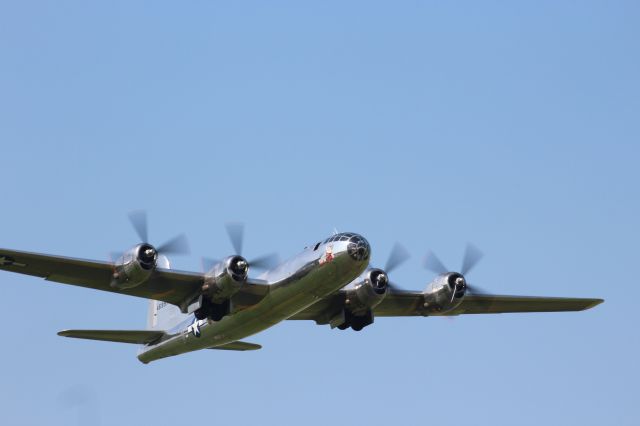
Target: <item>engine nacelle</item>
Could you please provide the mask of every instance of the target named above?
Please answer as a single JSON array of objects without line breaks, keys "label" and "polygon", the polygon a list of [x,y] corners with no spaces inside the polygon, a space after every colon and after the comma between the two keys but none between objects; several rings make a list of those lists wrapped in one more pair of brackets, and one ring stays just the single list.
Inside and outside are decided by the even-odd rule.
[{"label": "engine nacelle", "polygon": [[463,299],[467,288],[465,279],[460,273],[446,273],[438,276],[428,285],[424,292],[424,306],[426,311],[434,313],[441,313],[450,311],[459,306]]},{"label": "engine nacelle", "polygon": [[360,331],[365,327],[373,323],[374,319],[372,310],[379,304],[380,304],[386,295],[389,283],[387,275],[385,272],[379,269],[369,269],[363,274],[363,278],[346,291],[345,307],[339,314],[332,318],[329,322],[332,328],[336,327],[342,330],[344,330],[350,327],[356,331]]},{"label": "engine nacelle", "polygon": [[110,286],[120,289],[123,289],[135,287],[145,282],[151,275],[157,266],[158,256],[157,250],[149,244],[145,243],[138,245],[126,252],[115,262],[113,278]]},{"label": "engine nacelle", "polygon": [[346,308],[354,315],[361,315],[372,309],[380,303],[386,295],[388,286],[388,278],[385,272],[379,269],[370,269],[365,272],[363,280],[358,283],[351,289],[347,290],[347,295],[345,303]]},{"label": "engine nacelle", "polygon": [[203,292],[213,303],[218,304],[228,301],[231,296],[239,291],[242,285],[246,282],[248,273],[248,262],[242,256],[231,256],[216,265],[208,272],[205,275],[203,287]]}]

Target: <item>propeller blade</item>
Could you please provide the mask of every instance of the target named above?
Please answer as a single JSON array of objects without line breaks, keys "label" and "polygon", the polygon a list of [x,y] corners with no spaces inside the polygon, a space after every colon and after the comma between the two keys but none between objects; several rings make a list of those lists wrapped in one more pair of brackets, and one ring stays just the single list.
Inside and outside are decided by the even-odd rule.
[{"label": "propeller blade", "polygon": [[190,250],[187,238],[183,233],[177,236],[166,242],[157,248],[158,253],[166,254],[172,254],[176,255],[189,254]]},{"label": "propeller blade", "polygon": [[458,286],[456,285],[453,290],[450,302],[450,304],[452,304],[454,300],[456,292],[457,292],[458,288]]},{"label": "propeller blade", "polygon": [[249,261],[250,267],[257,269],[270,269],[276,266],[279,262],[279,256],[275,253],[272,253],[259,257]]},{"label": "propeller blade", "polygon": [[464,276],[474,268],[482,257],[483,257],[483,253],[476,247],[471,244],[467,244],[464,256],[461,270],[461,274]]},{"label": "propeller blade", "polygon": [[470,285],[469,283],[466,283],[466,286],[468,293],[476,295],[486,294],[490,294],[488,292],[483,289],[479,287],[474,285]]},{"label": "propeller blade", "polygon": [[384,270],[387,274],[395,269],[407,260],[409,259],[410,255],[406,249],[400,244],[396,243],[393,247],[386,262]]},{"label": "propeller blade", "polygon": [[389,281],[387,285],[389,289],[390,290],[395,293],[406,291],[399,287],[397,283],[390,281]]},{"label": "propeller blade", "polygon": [[147,212],[144,210],[138,210],[129,213],[129,219],[137,234],[141,241],[147,243],[148,241],[148,229]]},{"label": "propeller blade", "polygon": [[443,274],[449,271],[448,270],[435,254],[431,250],[424,259],[423,266],[427,269],[438,274]]},{"label": "propeller blade", "polygon": [[244,224],[236,222],[234,223],[227,223],[226,228],[229,238],[234,249],[236,254],[241,255],[242,253],[244,234]]}]

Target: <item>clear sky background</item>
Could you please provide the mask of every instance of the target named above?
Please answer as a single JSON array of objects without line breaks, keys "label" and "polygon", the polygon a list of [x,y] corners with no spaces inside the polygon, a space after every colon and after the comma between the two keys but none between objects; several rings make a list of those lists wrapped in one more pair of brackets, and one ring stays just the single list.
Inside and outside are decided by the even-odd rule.
[{"label": "clear sky background", "polygon": [[138,207],[149,209],[152,242],[159,243],[182,231],[190,236],[192,255],[174,259],[175,268],[200,270],[200,256],[221,257],[232,252],[222,224],[233,219],[247,222],[245,252],[248,257],[276,250],[285,258],[337,230],[363,233],[373,246],[373,262],[381,266],[395,241],[401,241],[414,257],[391,276],[406,289],[423,289],[434,276],[421,268],[421,258],[432,248],[451,269],[459,268],[467,240],[482,248],[486,256],[470,276],[471,282],[498,294],[601,297],[607,302],[587,312],[430,318],[380,319],[360,333],[334,330],[307,322],[288,322],[249,339],[265,347],[249,354],[204,351],[144,365],[137,360],[135,346],[60,338],[55,332],[67,328],[139,329],[145,327],[146,301],[0,272],[0,320],[4,326],[0,356],[0,424],[7,425],[348,424],[527,425],[637,425],[640,421],[640,347],[637,316],[640,293],[638,277],[640,114],[640,8],[637,2],[305,2],[156,2],[5,1],[0,3],[0,247],[98,259],[138,243],[125,215]]}]

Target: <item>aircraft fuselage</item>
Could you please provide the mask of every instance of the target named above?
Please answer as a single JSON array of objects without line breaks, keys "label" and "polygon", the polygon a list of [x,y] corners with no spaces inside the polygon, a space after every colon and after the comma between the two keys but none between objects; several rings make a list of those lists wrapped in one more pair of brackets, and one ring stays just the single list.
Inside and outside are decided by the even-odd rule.
[{"label": "aircraft fuselage", "polygon": [[371,248],[363,237],[356,236],[362,239],[366,252],[354,253],[352,244],[348,241],[332,241],[309,248],[264,276],[270,285],[268,295],[257,304],[224,317],[219,321],[207,320],[197,320],[194,315],[190,315],[165,339],[156,344],[143,347],[137,358],[144,363],[196,350],[220,346],[240,340],[269,328],[307,308],[328,295],[338,291],[356,278],[367,268]]}]

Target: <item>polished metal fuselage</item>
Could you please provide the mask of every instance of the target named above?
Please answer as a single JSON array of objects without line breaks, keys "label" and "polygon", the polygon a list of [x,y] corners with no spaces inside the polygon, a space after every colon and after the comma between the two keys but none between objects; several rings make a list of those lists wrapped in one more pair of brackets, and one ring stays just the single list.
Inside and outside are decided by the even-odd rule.
[{"label": "polished metal fuselage", "polygon": [[[183,320],[171,330],[167,330],[167,337],[156,344],[142,347],[138,356],[139,360],[146,363],[163,358],[197,350],[220,346],[246,338],[287,319],[347,285],[355,279],[367,268],[369,256],[365,259],[356,259],[348,254],[348,241],[334,241],[309,247],[301,253],[261,276],[269,287],[268,294],[258,303],[226,316],[219,321],[214,321],[210,319],[198,321],[193,314],[185,315]],[[198,329],[194,333],[194,323]]]}]

